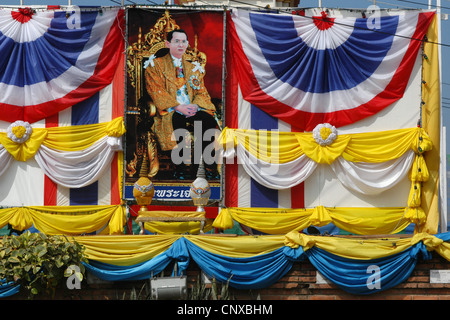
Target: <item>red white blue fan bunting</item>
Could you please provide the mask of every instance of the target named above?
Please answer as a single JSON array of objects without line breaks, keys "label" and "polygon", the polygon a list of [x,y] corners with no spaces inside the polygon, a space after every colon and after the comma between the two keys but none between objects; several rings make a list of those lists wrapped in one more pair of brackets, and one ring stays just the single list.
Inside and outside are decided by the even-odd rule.
[{"label": "red white blue fan bunting", "polygon": [[113,9],[66,12],[61,10],[34,11],[30,9],[8,10],[2,9],[0,13],[0,80],[0,120],[12,122],[22,120],[32,123],[41,120],[90,97],[111,83],[119,60],[122,56],[124,40],[122,35],[124,14],[122,9]]},{"label": "red white blue fan bunting", "polygon": [[337,127],[353,123],[378,112],[402,97],[412,71],[423,38],[435,12],[414,11],[380,17],[376,29],[368,25],[368,18],[341,18],[309,17],[293,15],[259,13],[242,10],[233,10],[229,36],[233,53],[233,70],[237,75],[244,99],[271,115],[288,123],[300,130],[312,131],[317,124],[330,123]]}]

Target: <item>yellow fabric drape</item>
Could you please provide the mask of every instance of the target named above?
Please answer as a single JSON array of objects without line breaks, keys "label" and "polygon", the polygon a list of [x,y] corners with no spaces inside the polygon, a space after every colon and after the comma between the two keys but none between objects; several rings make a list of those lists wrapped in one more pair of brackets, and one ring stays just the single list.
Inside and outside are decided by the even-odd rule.
[{"label": "yellow fabric drape", "polygon": [[336,140],[330,145],[326,146],[322,146],[317,143],[316,142],[311,134],[298,133],[296,136],[305,154],[311,159],[318,163],[325,164],[329,164],[333,163],[336,159],[344,153],[351,139],[350,135],[346,135],[338,136]]},{"label": "yellow fabric drape", "polygon": [[99,235],[95,236],[76,236],[68,240],[75,240],[86,248],[85,253],[88,258],[93,260],[111,264],[124,266],[137,264],[148,260],[167,250],[182,235],[153,235],[149,236],[145,235],[133,236],[134,235],[106,236]]},{"label": "yellow fabric drape", "polygon": [[[286,235],[285,245],[294,248],[302,246],[304,250],[315,247],[345,258],[364,260],[381,258],[396,254],[407,249],[411,246],[411,238],[401,239],[393,238],[384,240],[374,239],[365,239],[345,238],[331,237],[311,236],[293,231]],[[305,243],[308,244],[305,248]]]},{"label": "yellow fabric drape", "polygon": [[32,158],[35,154],[47,136],[47,129],[34,129],[30,136],[28,140],[23,143],[17,143],[8,138],[6,132],[0,132],[0,142],[11,155],[18,161],[26,161]]},{"label": "yellow fabric drape", "polygon": [[87,233],[96,231],[107,225],[103,233],[112,234],[122,234],[126,220],[125,213],[123,206],[116,205],[110,206],[40,206],[0,209],[0,228],[9,223],[15,230],[24,230],[34,226],[40,231],[46,234],[60,234],[73,235]]},{"label": "yellow fabric drape", "polygon": [[306,228],[310,223],[308,218],[312,214],[312,210],[306,209],[287,209],[265,208],[223,208],[214,221],[213,226],[220,229],[229,229],[233,227],[233,220],[268,234],[284,234],[292,230],[300,230]]},{"label": "yellow fabric drape", "polygon": [[378,132],[347,134],[338,135],[337,139],[328,146],[320,146],[314,139],[312,133],[294,132],[279,132],[273,133],[269,131],[247,130],[224,128],[219,139],[220,147],[227,148],[240,144],[254,156],[263,161],[271,163],[284,163],[292,161],[304,154],[316,162],[330,164],[339,156],[349,161],[356,162],[384,162],[398,158],[411,149],[418,152],[420,147],[421,152],[430,151],[434,145],[423,128],[412,128],[392,130]]},{"label": "yellow fabric drape", "polygon": [[[182,234],[187,233],[196,234],[200,233],[201,226],[200,222],[193,221],[181,222],[166,222],[154,221],[152,222],[145,222],[144,226],[146,230],[153,233],[162,234]],[[206,232],[210,231],[212,228],[212,220],[207,220],[203,228],[203,231]]]},{"label": "yellow fabric drape", "polygon": [[[153,233],[162,234],[172,234],[195,233],[200,233],[201,223],[196,221],[172,222],[153,221],[144,223],[145,229]],[[169,217],[176,218],[182,217],[187,218],[193,218],[204,217],[205,214],[201,212],[191,211],[170,211],[148,211],[144,213],[139,214],[140,217],[152,217],[165,218]],[[210,231],[212,227],[212,220],[208,219],[207,220],[204,225],[203,229],[204,233]]]},{"label": "yellow fabric drape", "polygon": [[106,123],[106,134],[109,136],[115,137],[119,137],[123,135],[126,131],[126,129],[123,121],[123,117],[118,117]]},{"label": "yellow fabric drape", "polygon": [[172,244],[181,237],[184,237],[202,249],[212,253],[230,257],[249,257],[268,253],[284,246],[284,236],[263,236],[259,237],[237,236],[236,237],[189,235],[124,235],[120,236],[77,236],[69,239],[69,241],[75,240],[86,248],[85,252],[88,258],[94,260],[120,266],[132,265],[146,261],[169,249]]},{"label": "yellow fabric drape", "polygon": [[284,246],[295,248],[301,246],[304,251],[316,247],[338,256],[350,259],[361,260],[368,260],[387,257],[401,252],[422,241],[428,251],[434,251],[450,262],[450,244],[432,235],[425,233],[418,233],[413,236],[397,237],[386,237],[375,239],[312,236],[293,231],[285,235],[275,236],[243,236],[227,237],[223,236],[179,235],[154,235],[88,236],[77,236],[69,238],[68,241],[76,241],[86,248],[85,253],[89,259],[115,265],[126,266],[137,264],[151,259],[169,249],[174,242],[182,237],[206,251],[224,256],[239,258],[251,257],[271,252]]},{"label": "yellow fabric drape", "polygon": [[[119,189],[119,195],[118,195],[120,199],[122,198],[124,188],[123,184],[124,182],[124,178],[123,176],[124,172],[123,167],[124,169],[124,153],[122,152],[118,152],[117,155],[117,161],[118,179],[119,179],[117,183],[118,183]],[[122,199],[121,201],[123,205],[125,204],[123,200]]]},{"label": "yellow fabric drape", "polygon": [[219,145],[225,149],[230,148],[234,148],[238,144],[242,145],[252,154],[261,160],[272,163],[284,163],[292,161],[303,155],[303,151],[295,135],[290,132],[283,132],[260,130],[249,130],[224,128],[218,139]]},{"label": "yellow fabric drape", "polygon": [[350,259],[367,260],[387,257],[401,252],[418,243],[419,241],[423,241],[428,251],[436,250],[439,254],[450,261],[450,246],[441,240],[431,235],[424,233],[418,233],[411,237],[401,238],[367,239],[312,236],[293,231],[286,235],[284,243],[287,247],[296,248],[302,246],[304,250],[308,250],[314,246],[339,256]]},{"label": "yellow fabric drape", "polygon": [[418,181],[423,182],[428,181],[429,177],[429,171],[424,158],[421,154],[416,155],[416,156],[411,169],[410,174],[410,180],[413,181]]},{"label": "yellow fabric drape", "polygon": [[410,223],[423,224],[425,221],[425,216],[420,208],[351,208],[326,208],[321,206],[311,209],[288,209],[266,208],[228,208],[222,209],[217,217],[214,221],[213,226],[220,229],[229,229],[233,227],[233,220],[260,231],[269,234],[284,234],[294,230],[301,230],[306,228],[311,225],[322,226],[332,222],[338,227],[349,232],[356,234],[372,235],[381,234],[394,234],[399,232],[406,228]]},{"label": "yellow fabric drape", "polygon": [[[337,139],[328,146],[322,146],[317,143],[311,133],[283,132],[272,133],[267,131],[247,130],[225,128],[219,140],[224,148],[235,147],[239,144],[255,157],[269,163],[285,163],[294,160],[303,155],[318,163],[331,164],[341,155],[347,161],[357,162],[378,163],[397,159],[409,150],[413,150],[416,154],[410,175],[411,188],[408,200],[408,206],[398,211],[395,225],[387,223],[383,225],[383,219],[378,218],[366,225],[357,226],[357,218],[340,222],[339,216],[333,216],[317,207],[312,213],[305,213],[295,216],[289,224],[279,219],[290,219],[278,214],[276,218],[279,222],[275,227],[271,227],[271,221],[264,216],[246,211],[244,215],[240,212],[234,211],[233,217],[239,222],[256,229],[270,234],[281,233],[291,230],[299,230],[306,227],[310,224],[321,226],[333,221],[347,231],[358,234],[394,233],[402,230],[411,222],[416,223],[416,232],[422,232],[427,221],[424,217],[427,208],[422,205],[422,189],[422,183],[430,184],[430,180],[434,181],[431,186],[435,186],[436,182],[435,178],[431,179],[432,171],[434,176],[438,174],[439,167],[436,163],[436,158],[431,171],[427,166],[428,152],[436,153],[435,141],[431,139],[424,128],[417,127],[376,132],[338,135]],[[229,212],[225,211],[216,219],[213,226],[224,229],[231,227],[233,222]],[[372,208],[382,216],[384,208]],[[432,204],[437,210],[437,198]],[[353,210],[346,208],[342,208],[348,212]],[[360,212],[369,210],[359,208]],[[437,187],[434,190],[437,197]],[[271,152],[276,149],[278,153]],[[363,221],[368,218],[363,216]]]},{"label": "yellow fabric drape", "polygon": [[6,132],[0,132],[0,144],[4,146],[7,151],[18,161],[26,161],[32,158],[36,153],[42,144],[54,149],[65,151],[76,151],[85,149],[93,144],[100,139],[106,136],[121,137],[125,132],[125,127],[123,121],[123,117],[119,117],[109,122],[89,125],[70,126],[66,127],[40,128],[34,128],[28,140],[23,143],[17,143],[8,138]]},{"label": "yellow fabric drape", "polygon": [[257,255],[260,255],[271,252],[283,246],[284,235],[272,236],[233,236],[229,237],[221,236],[216,236],[186,235],[185,238],[196,245],[205,250],[212,253],[224,256],[240,258],[249,257]]},{"label": "yellow fabric drape", "polygon": [[384,162],[390,160],[397,159],[407,151],[411,149],[417,152],[420,144],[422,152],[430,151],[433,146],[425,130],[421,128],[410,128],[408,129],[401,129],[384,131],[367,133],[351,134],[352,138],[350,142],[342,155],[345,160],[356,162]]},{"label": "yellow fabric drape", "polygon": [[428,41],[424,42],[423,48],[423,52],[427,58],[423,59],[422,72],[422,76],[424,83],[422,86],[422,99],[424,103],[422,107],[422,126],[427,132],[434,146],[433,151],[425,153],[425,158],[430,174],[428,181],[423,184],[422,197],[422,207],[427,215],[427,220],[423,231],[432,234],[438,233],[439,217],[439,176],[440,154],[440,91],[438,41],[438,30],[437,17],[435,16],[428,30],[427,35]]},{"label": "yellow fabric drape", "polygon": [[50,148],[63,151],[77,151],[82,150],[90,146],[100,139],[106,136],[110,136],[119,137],[125,133],[125,128],[123,122],[123,117],[119,117],[109,122],[95,124],[47,128],[48,135],[43,142],[44,145]]},{"label": "yellow fabric drape", "polygon": [[9,223],[12,227],[14,229],[22,231],[31,227],[33,222],[31,215],[28,212],[27,208],[8,208],[6,209],[0,209],[0,226],[2,227]]}]

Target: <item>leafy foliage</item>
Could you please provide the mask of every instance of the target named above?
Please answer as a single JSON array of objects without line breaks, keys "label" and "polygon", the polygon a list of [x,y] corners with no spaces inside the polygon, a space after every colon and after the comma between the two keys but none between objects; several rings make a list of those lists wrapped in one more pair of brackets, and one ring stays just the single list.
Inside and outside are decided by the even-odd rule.
[{"label": "leafy foliage", "polygon": [[8,283],[13,282],[20,285],[22,289],[29,291],[30,298],[42,293],[54,294],[56,288],[64,278],[74,274],[80,282],[83,278],[83,275],[85,271],[82,262],[88,261],[84,256],[84,247],[75,241],[70,242],[65,236],[48,236],[42,233],[31,233],[28,231],[18,236],[3,236],[0,246],[0,279],[4,280]]},{"label": "leafy foliage", "polygon": [[197,279],[196,285],[193,285],[189,295],[189,300],[235,300],[229,290],[229,284],[231,276],[226,283],[221,283],[217,281],[213,276],[211,286],[208,286],[200,280],[200,274]]}]

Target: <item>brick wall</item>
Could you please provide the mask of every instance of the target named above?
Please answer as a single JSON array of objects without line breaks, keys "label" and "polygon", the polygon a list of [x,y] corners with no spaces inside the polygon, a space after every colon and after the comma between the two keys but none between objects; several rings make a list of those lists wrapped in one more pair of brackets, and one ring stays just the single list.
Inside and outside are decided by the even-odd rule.
[{"label": "brick wall", "polygon": [[[364,296],[350,294],[343,291],[333,284],[327,283],[316,283],[318,278],[316,269],[308,262],[295,263],[290,271],[276,283],[267,288],[256,290],[239,290],[231,288],[230,293],[235,300],[359,300],[450,300],[450,284],[440,284],[430,283],[430,270],[450,270],[450,263],[434,252],[432,260],[425,261],[419,260],[415,269],[407,281],[391,289],[370,295]],[[118,282],[105,282],[89,276],[89,281],[83,281],[81,290],[62,288],[57,290],[54,298],[60,300],[129,300],[133,298],[132,293],[134,288],[137,297],[144,299],[149,288],[148,281]],[[188,289],[197,283],[201,271],[192,260],[187,273]],[[15,300],[26,299],[26,295],[21,293],[10,297],[5,300]],[[38,297],[38,299],[53,299],[47,295]],[[166,276],[173,272],[171,267],[166,270]]]}]

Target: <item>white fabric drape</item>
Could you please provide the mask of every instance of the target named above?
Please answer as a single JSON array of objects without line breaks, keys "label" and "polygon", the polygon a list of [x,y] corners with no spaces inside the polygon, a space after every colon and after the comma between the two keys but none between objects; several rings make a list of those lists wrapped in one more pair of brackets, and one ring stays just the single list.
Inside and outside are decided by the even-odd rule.
[{"label": "white fabric drape", "polygon": [[[355,192],[368,195],[378,194],[391,188],[404,178],[408,173],[414,160],[415,154],[413,150],[408,150],[400,158],[380,163],[355,162],[347,161],[343,157],[339,157],[330,165],[339,181],[347,188]],[[222,156],[229,159],[235,156],[250,177],[262,185],[272,189],[282,190],[294,187],[304,181],[313,173],[317,166],[316,162],[309,158],[304,154],[295,160],[287,163],[278,164],[268,163],[257,158],[251,154],[242,146],[238,144],[235,149],[228,149]]]},{"label": "white fabric drape", "polygon": [[111,162],[116,151],[122,151],[121,138],[105,136],[91,146],[81,151],[74,151],[68,152],[51,149],[42,144],[35,156],[36,161],[48,177],[56,183],[65,187],[72,188],[80,188],[88,185],[96,181],[104,172]]},{"label": "white fabric drape", "polygon": [[243,166],[246,172],[260,184],[273,189],[286,189],[291,188],[307,179],[314,171],[317,166],[317,163],[310,159],[304,154],[295,160],[287,163],[277,164],[268,163],[260,160],[251,154],[241,145],[237,145],[237,152],[238,160]]},{"label": "white fabric drape", "polygon": [[401,181],[409,171],[414,160],[415,155],[413,150],[409,150],[399,158],[381,163],[354,162],[348,161],[341,157],[339,157],[330,165],[340,182],[347,188],[359,193],[364,194],[371,195],[380,193],[391,188]]},{"label": "white fabric drape", "polygon": [[0,146],[0,176],[7,171],[14,158],[13,157],[1,144]]}]

